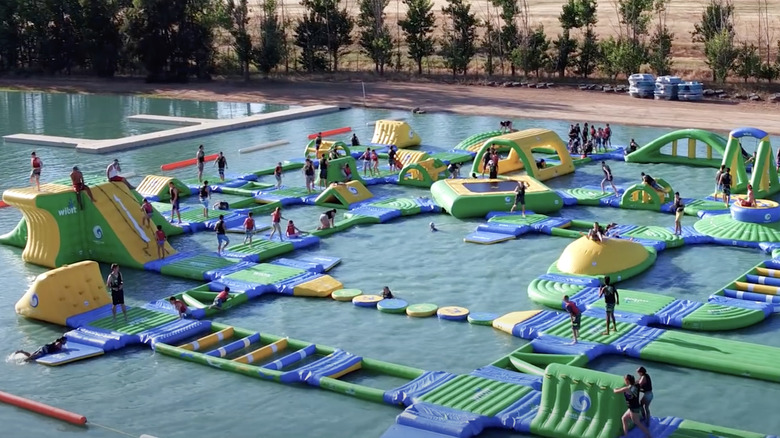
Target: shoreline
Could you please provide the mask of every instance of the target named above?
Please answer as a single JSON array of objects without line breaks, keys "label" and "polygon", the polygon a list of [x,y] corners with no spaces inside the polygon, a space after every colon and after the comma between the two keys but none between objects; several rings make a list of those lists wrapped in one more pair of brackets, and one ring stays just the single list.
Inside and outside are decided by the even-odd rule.
[{"label": "shoreline", "polygon": [[[0,89],[12,91],[80,93],[95,94],[123,94],[187,100],[272,103],[296,105],[331,104],[410,111],[417,106],[431,113],[443,112],[513,118],[565,120],[573,122],[610,123],[626,125],[674,128],[678,129],[693,128],[724,132],[743,126],[752,126],[763,130],[770,134],[780,135],[776,104],[765,102],[756,103],[725,101],[683,102],[632,98],[627,95],[566,88],[535,89],[529,88],[511,88],[419,82],[375,82],[268,80],[256,80],[247,84],[218,80],[206,83],[172,84],[147,84],[140,79],[54,78],[21,79],[17,78],[0,78]],[[363,99],[363,83],[366,93]]]}]

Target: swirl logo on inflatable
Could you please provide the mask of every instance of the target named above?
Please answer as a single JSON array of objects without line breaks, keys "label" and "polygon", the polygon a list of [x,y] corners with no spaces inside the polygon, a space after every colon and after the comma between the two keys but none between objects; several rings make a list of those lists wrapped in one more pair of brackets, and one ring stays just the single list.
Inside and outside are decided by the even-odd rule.
[{"label": "swirl logo on inflatable", "polygon": [[766,222],[771,222],[772,218],[772,215],[768,213],[766,214],[765,214],[764,218]]},{"label": "swirl logo on inflatable", "polygon": [[103,233],[102,228],[98,225],[96,225],[93,229],[93,234],[95,238],[99,240],[102,239],[103,235]]},{"label": "swirl logo on inflatable", "polygon": [[30,305],[33,307],[37,307],[39,303],[39,299],[37,295],[38,294],[33,294],[30,299]]},{"label": "swirl logo on inflatable", "polygon": [[348,191],[354,195],[356,195],[358,194],[358,190],[354,187],[348,187]]},{"label": "swirl logo on inflatable", "polygon": [[572,393],[570,405],[571,404],[571,409],[577,412],[584,412],[588,410],[591,406],[591,399],[587,392],[580,390]]}]

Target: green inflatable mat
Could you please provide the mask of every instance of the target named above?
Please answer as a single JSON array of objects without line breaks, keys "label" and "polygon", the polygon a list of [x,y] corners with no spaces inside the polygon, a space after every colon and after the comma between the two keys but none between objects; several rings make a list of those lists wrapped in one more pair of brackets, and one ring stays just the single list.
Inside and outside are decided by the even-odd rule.
[{"label": "green inflatable mat", "polygon": [[236,262],[225,258],[221,258],[215,254],[206,253],[175,261],[169,264],[162,266],[161,271],[162,275],[168,275],[181,278],[203,281],[205,272],[212,270],[231,266],[236,264]]},{"label": "green inflatable mat", "polygon": [[709,331],[732,330],[747,327],[761,322],[765,317],[762,311],[754,309],[747,309],[739,307],[727,306],[709,303],[706,303],[682,319],[682,328],[692,330]]},{"label": "green inflatable mat", "polygon": [[407,315],[414,317],[426,317],[435,315],[438,309],[438,305],[431,303],[419,303],[417,304],[413,304],[408,306],[406,310]]},{"label": "green inflatable mat", "polygon": [[623,395],[614,393],[613,389],[625,386],[621,376],[560,364],[551,364],[546,367],[542,384],[542,393],[538,412],[532,421],[530,431],[537,436],[553,437],[608,438],[620,436],[622,432],[620,419],[626,408]]},{"label": "green inflatable mat", "polygon": [[[619,313],[627,312],[644,315],[654,315],[676,300],[672,297],[651,293],[622,289],[618,288],[618,291],[620,304],[615,307],[615,311]],[[604,300],[598,300],[590,305],[590,307],[597,308],[605,308]]]},{"label": "green inflatable mat", "polygon": [[305,187],[282,187],[282,188],[268,192],[269,195],[273,195],[274,199],[270,200],[265,200],[262,194],[257,195],[257,199],[266,202],[273,202],[280,198],[291,198],[298,197],[298,198],[307,196],[319,193],[316,191],[309,193]]},{"label": "green inflatable mat", "polygon": [[408,198],[389,198],[369,204],[370,206],[400,210],[403,216],[414,215],[419,214],[421,211],[419,204],[412,199]]},{"label": "green inflatable mat", "polygon": [[331,296],[334,300],[341,301],[347,301],[351,302],[354,297],[362,295],[362,290],[358,289],[340,289],[333,292]]},{"label": "green inflatable mat", "polygon": [[537,278],[530,283],[528,287],[528,295],[534,302],[559,310],[562,308],[562,297],[565,295],[573,296],[585,288],[582,286],[563,283]]},{"label": "green inflatable mat", "polygon": [[750,377],[775,382],[780,382],[780,369],[776,366],[780,361],[780,348],[673,331],[665,331],[655,340],[651,342],[640,351],[640,359],[661,362],[685,367],[702,369],[727,374]]},{"label": "green inflatable mat", "polygon": [[449,151],[450,152],[438,152],[430,155],[431,158],[433,158],[450,163],[463,163],[471,161],[473,159],[473,155],[466,153],[461,153]]},{"label": "green inflatable mat", "polygon": [[[283,171],[287,171],[300,169],[304,167],[304,163],[302,162],[282,161],[282,167]],[[266,168],[261,169],[256,171],[252,173],[257,176],[272,175],[274,172],[276,166],[274,164],[273,166]]]},{"label": "green inflatable mat", "polygon": [[494,131],[489,131],[475,134],[468,137],[456,145],[453,149],[460,150],[466,150],[470,147],[474,145],[479,143],[483,143],[487,140],[494,137],[498,136],[503,135],[503,131],[496,130]]},{"label": "green inflatable mat", "polygon": [[495,216],[489,219],[488,222],[505,223],[519,225],[529,225],[549,218],[548,216],[541,214],[531,214],[524,217],[521,215],[505,215]]},{"label": "green inflatable mat", "polygon": [[[594,342],[605,344],[610,344],[626,334],[636,326],[634,324],[617,321],[618,332],[611,330],[608,336],[601,334],[606,330],[605,320],[601,318],[597,318],[583,315],[581,318],[581,323],[578,340]],[[572,338],[571,323],[567,318],[566,320],[544,331],[545,334],[566,338]]]},{"label": "green inflatable mat", "polygon": [[584,188],[572,188],[563,190],[564,192],[577,199],[577,204],[587,206],[600,206],[600,200],[615,195],[611,192],[603,193],[599,190],[588,189]]},{"label": "green inflatable mat", "polygon": [[135,307],[127,308],[127,316],[128,322],[125,322],[124,316],[121,311],[118,311],[115,319],[109,316],[90,323],[89,326],[134,335],[168,323],[178,319],[178,316],[170,313],[166,313]]},{"label": "green inflatable mat", "polygon": [[422,396],[421,401],[487,416],[493,416],[533,390],[529,387],[468,375],[460,375]]},{"label": "green inflatable mat", "polygon": [[684,213],[691,216],[698,216],[699,211],[715,211],[726,210],[724,203],[719,201],[701,200],[693,200],[685,206]]},{"label": "green inflatable mat", "polygon": [[694,225],[695,230],[702,234],[723,239],[754,242],[780,242],[780,223],[761,224],[755,223],[740,222],[735,220],[728,214],[710,216],[698,221]]},{"label": "green inflatable mat", "polygon": [[292,243],[284,241],[262,239],[258,236],[253,239],[252,243],[242,243],[228,247],[227,251],[233,253],[249,255],[258,255],[259,260],[263,261],[294,251],[294,247]]},{"label": "green inflatable mat", "polygon": [[299,275],[305,272],[304,270],[278,265],[263,263],[248,268],[228,275],[225,278],[247,282],[262,285],[269,285],[276,284],[288,279]]},{"label": "green inflatable mat", "polygon": [[344,218],[336,221],[335,227],[321,230],[312,230],[310,234],[319,237],[326,237],[339,232],[344,231],[354,226],[359,225],[377,224],[379,222],[378,218],[356,214],[353,214],[348,212],[344,214]]},{"label": "green inflatable mat", "polygon": [[665,242],[667,248],[674,248],[683,246],[684,242],[682,237],[674,234],[673,230],[659,226],[638,226],[638,227],[630,231],[621,234],[621,238],[626,236],[643,239],[662,241]]}]

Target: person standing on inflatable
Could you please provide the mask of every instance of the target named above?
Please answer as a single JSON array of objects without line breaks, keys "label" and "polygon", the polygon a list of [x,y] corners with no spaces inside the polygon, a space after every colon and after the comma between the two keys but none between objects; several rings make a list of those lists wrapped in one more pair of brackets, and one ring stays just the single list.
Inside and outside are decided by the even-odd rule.
[{"label": "person standing on inflatable", "polygon": [[128,320],[126,308],[124,302],[123,279],[118,264],[115,263],[111,265],[111,271],[108,276],[106,282],[106,286],[110,291],[112,299],[112,307],[111,309],[114,323],[116,319],[116,306],[121,306],[122,311],[126,324]]},{"label": "person standing on inflatable", "polygon": [[224,152],[219,152],[219,155],[215,162],[215,164],[218,168],[218,173],[220,178],[224,183],[225,179],[225,169],[227,169],[227,162],[226,158],[223,153]]},{"label": "person standing on inflatable", "polygon": [[196,161],[198,173],[198,181],[202,183],[203,174],[205,163],[205,156],[204,147],[201,143],[198,148],[196,155]]},{"label": "person standing on inflatable", "polygon": [[684,209],[685,207],[680,197],[679,192],[675,192],[674,197],[672,208],[675,214],[675,229],[674,234],[679,236],[682,232],[681,227],[681,220],[684,214]]},{"label": "person standing on inflatable", "polygon": [[629,430],[628,424],[629,418],[633,423],[633,424],[643,432],[646,438],[650,438],[651,436],[647,428],[641,421],[640,414],[642,410],[640,403],[639,396],[640,390],[633,375],[627,374],[624,379],[626,386],[612,390],[617,394],[621,393],[624,395],[628,409],[623,415],[621,419],[624,433],[625,436],[628,436]]},{"label": "person standing on inflatable", "polygon": [[40,178],[42,167],[42,161],[38,156],[37,158],[36,152],[31,152],[31,165],[32,169],[30,175],[30,183],[32,184],[34,183],[38,191],[40,191]]},{"label": "person standing on inflatable", "polygon": [[729,207],[730,201],[732,178],[730,174],[730,168],[726,168],[720,178],[720,184],[722,187],[724,203],[725,203],[726,207]]},{"label": "person standing on inflatable", "polygon": [[610,331],[610,319],[612,322],[614,327],[614,331],[617,332],[616,322],[614,314],[615,305],[619,305],[619,295],[616,288],[611,284],[611,280],[609,276],[604,276],[604,284],[599,291],[599,298],[603,296],[605,300],[606,318],[606,331],[601,334],[605,335],[609,335]]},{"label": "person standing on inflatable", "polygon": [[182,223],[180,211],[180,207],[179,190],[175,186],[174,182],[170,180],[169,185],[169,193],[170,201],[172,206],[171,211],[171,216],[170,221],[173,222],[174,214],[176,214],[178,219],[178,223],[180,224]]},{"label": "person standing on inflatable", "polygon": [[571,321],[571,325],[573,340],[570,345],[577,344],[581,320],[581,313],[576,304],[576,303],[570,300],[568,295],[564,295],[563,299],[564,305],[564,309],[569,313]]}]

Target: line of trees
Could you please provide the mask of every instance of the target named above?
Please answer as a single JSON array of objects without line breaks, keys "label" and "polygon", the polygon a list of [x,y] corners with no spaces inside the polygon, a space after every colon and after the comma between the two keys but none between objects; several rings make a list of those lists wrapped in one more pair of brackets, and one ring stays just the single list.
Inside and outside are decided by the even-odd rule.
[{"label": "line of trees", "polygon": [[[341,0],[300,0],[305,12],[293,20],[281,16],[278,0],[263,0],[258,11],[253,11],[246,0],[5,0],[0,3],[0,72],[24,71],[51,74],[90,72],[99,76],[111,76],[119,72],[145,72],[149,81],[184,81],[192,77],[208,80],[224,47],[231,47],[237,69],[248,80],[253,68],[266,75],[283,64],[288,68],[290,63],[307,72],[338,71],[344,54],[357,45],[380,75],[388,68],[402,69],[404,57],[413,63],[421,75],[425,60],[437,56],[453,75],[467,75],[478,61],[488,75],[523,72],[526,76],[573,75],[585,78],[597,74],[614,79],[647,69],[661,76],[673,71],[672,43],[676,38],[667,26],[668,0],[616,0],[617,24],[616,34],[601,39],[594,29],[599,20],[597,0],[565,0],[558,18],[562,31],[551,38],[542,26],[530,23],[528,0],[490,0],[495,14],[479,19],[467,0],[446,0],[438,24],[432,0],[402,0],[407,11],[392,32],[385,13],[390,0],[358,0],[358,14],[351,15]],[[780,41],[773,46],[766,0],[759,0],[758,41],[737,41],[734,29],[734,6],[727,0],[709,0],[691,34],[693,42],[701,44],[714,81],[723,81],[731,75],[747,79],[774,81],[780,73]]]}]

